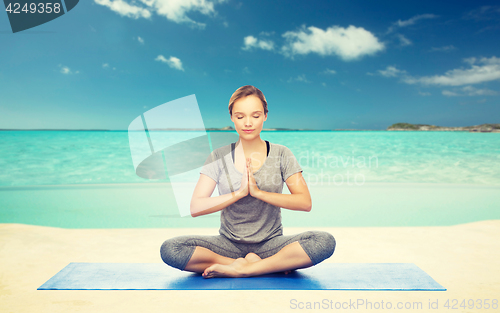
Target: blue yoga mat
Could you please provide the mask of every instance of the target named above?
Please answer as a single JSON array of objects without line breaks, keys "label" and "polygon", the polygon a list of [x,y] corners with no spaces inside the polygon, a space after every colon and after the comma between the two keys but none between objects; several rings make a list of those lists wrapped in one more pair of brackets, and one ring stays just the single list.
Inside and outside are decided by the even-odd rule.
[{"label": "blue yoga mat", "polygon": [[37,289],[40,290],[409,290],[442,291],[446,290],[426,273],[413,263],[321,263],[313,267],[296,270],[289,274],[278,273],[246,278],[215,278],[205,279],[200,274],[177,270],[163,263],[71,263]]}]

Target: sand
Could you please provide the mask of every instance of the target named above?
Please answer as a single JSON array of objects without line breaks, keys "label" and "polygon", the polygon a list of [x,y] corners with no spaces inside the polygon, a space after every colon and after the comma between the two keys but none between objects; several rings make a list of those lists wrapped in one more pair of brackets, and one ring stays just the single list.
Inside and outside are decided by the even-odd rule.
[{"label": "sand", "polygon": [[[68,229],[17,224],[0,224],[0,312],[212,312],[250,312],[339,311],[335,305],[361,304],[340,311],[379,312],[383,311],[456,312],[500,312],[500,308],[494,309],[480,309],[478,305],[488,299],[500,300],[500,220],[491,220],[458,225],[437,227],[285,228],[285,235],[311,230],[323,230],[332,233],[338,242],[334,255],[323,262],[348,263],[414,263],[447,289],[447,291],[307,291],[290,290],[262,291],[174,291],[170,290],[152,291],[75,291],[40,290],[36,289],[71,262],[87,262],[162,263],[158,248],[165,239],[180,235],[190,234],[217,235],[217,228],[195,229]],[[462,300],[469,301],[474,299],[473,308],[461,307]],[[317,310],[306,309],[308,304],[314,306],[315,301]],[[386,309],[389,301],[394,310]],[[444,307],[448,299],[450,307]],[[397,311],[397,305],[404,307]]]}]

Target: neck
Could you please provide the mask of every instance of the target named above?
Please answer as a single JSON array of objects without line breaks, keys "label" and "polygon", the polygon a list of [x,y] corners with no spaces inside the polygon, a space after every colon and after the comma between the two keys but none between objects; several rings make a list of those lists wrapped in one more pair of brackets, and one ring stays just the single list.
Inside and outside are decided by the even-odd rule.
[{"label": "neck", "polygon": [[243,149],[246,153],[250,153],[261,149],[264,144],[264,146],[266,145],[265,141],[260,138],[260,136],[251,140],[247,140],[241,138],[241,136],[236,144],[236,146],[242,145]]}]

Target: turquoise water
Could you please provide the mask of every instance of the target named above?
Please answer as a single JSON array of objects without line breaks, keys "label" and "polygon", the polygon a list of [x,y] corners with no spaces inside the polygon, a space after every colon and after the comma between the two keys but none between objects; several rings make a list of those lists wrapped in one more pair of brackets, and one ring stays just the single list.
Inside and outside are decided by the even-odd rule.
[{"label": "turquoise water", "polygon": [[[307,213],[282,210],[285,226],[394,226],[417,225],[448,225],[486,219],[498,219],[500,210],[500,133],[436,132],[400,132],[368,131],[320,132],[261,132],[263,139],[289,147],[299,161],[313,197],[313,211]],[[83,131],[1,131],[0,136],[0,218],[1,223],[19,223],[76,228],[179,227],[218,227],[218,214],[195,218],[180,218],[175,208],[175,201],[168,179],[151,181],[137,176],[133,165],[127,132]],[[178,140],[193,132],[168,132],[169,139]]]},{"label": "turquoise water", "polygon": [[[374,131],[349,131],[345,132],[261,132],[261,138],[290,147],[304,170],[303,174],[310,185],[319,182],[330,182],[338,185],[357,175],[357,183],[363,178],[365,182],[442,183],[500,185],[500,133],[438,132],[396,132]],[[132,161],[127,132],[75,131],[2,131],[0,135],[0,167],[5,170],[0,172],[0,186],[62,185],[69,184],[151,183],[151,181],[136,176]],[[194,132],[172,132],[172,140],[181,137],[184,133]]]}]

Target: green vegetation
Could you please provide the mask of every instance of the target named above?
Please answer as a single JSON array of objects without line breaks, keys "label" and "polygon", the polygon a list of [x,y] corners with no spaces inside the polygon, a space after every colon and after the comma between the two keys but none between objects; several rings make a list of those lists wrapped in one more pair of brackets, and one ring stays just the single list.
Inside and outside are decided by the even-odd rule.
[{"label": "green vegetation", "polygon": [[420,128],[420,126],[430,126],[432,125],[420,124],[401,123],[397,123],[388,127],[388,129],[400,129],[415,130],[419,130]]},{"label": "green vegetation", "polygon": [[486,129],[490,128],[491,129],[495,129],[500,130],[500,124],[480,124],[482,125],[472,126],[467,126],[463,128],[469,129],[473,129],[477,128]]},{"label": "green vegetation", "polygon": [[468,131],[472,132],[476,131],[483,132],[500,132],[500,124],[484,124],[472,126],[456,127],[447,127],[424,124],[397,123],[388,127],[387,130],[396,130],[419,131]]}]

